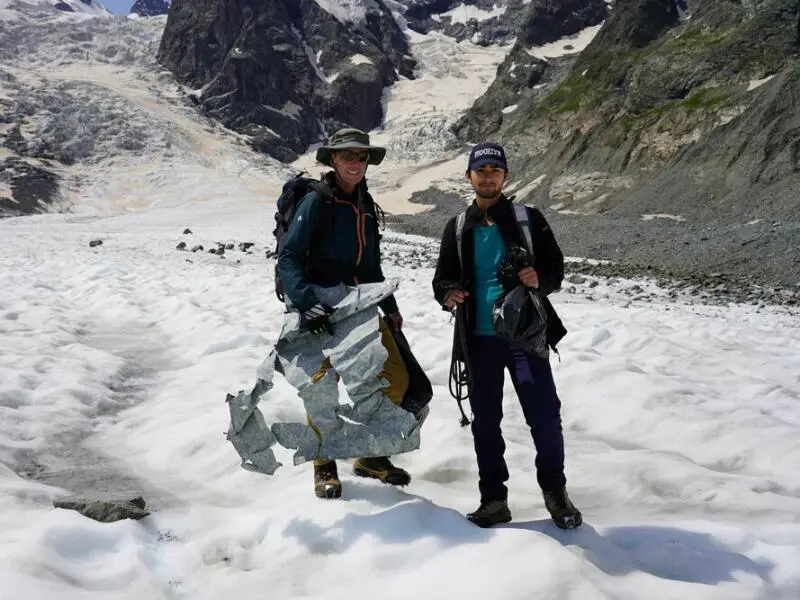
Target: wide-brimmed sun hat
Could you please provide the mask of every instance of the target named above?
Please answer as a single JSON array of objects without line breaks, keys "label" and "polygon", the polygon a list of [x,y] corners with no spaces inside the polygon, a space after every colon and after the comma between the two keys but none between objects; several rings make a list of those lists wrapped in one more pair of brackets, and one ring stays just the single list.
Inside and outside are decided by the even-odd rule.
[{"label": "wide-brimmed sun hat", "polygon": [[363,131],[353,128],[344,128],[334,133],[329,140],[328,144],[322,146],[317,150],[316,157],[317,161],[332,167],[331,154],[335,152],[347,149],[368,151],[368,164],[377,165],[381,163],[385,156],[386,152],[385,148],[370,145],[369,135]]}]

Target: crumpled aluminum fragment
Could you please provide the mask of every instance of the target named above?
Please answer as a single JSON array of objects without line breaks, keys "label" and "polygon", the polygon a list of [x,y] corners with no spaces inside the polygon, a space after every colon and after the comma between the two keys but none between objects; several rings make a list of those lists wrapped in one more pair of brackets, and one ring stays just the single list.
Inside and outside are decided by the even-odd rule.
[{"label": "crumpled aluminum fragment", "polygon": [[[242,468],[272,475],[280,465],[271,448],[276,443],[296,451],[293,458],[295,464],[318,458],[334,459],[394,455],[419,448],[419,422],[414,415],[394,404],[382,391],[388,382],[378,376],[388,355],[382,343],[378,325],[378,303],[398,289],[398,280],[388,280],[384,282],[350,287],[342,285],[332,288],[315,288],[318,299],[336,309],[330,317],[335,334],[315,336],[300,328],[299,313],[288,312],[281,333],[275,346],[257,371],[257,383],[250,392],[240,391],[236,396],[228,395],[231,423],[227,436],[242,458]],[[257,405],[263,399],[268,401],[276,369],[298,392],[313,427],[306,423],[267,423]],[[337,373],[347,391],[351,403],[341,404],[339,400]],[[320,368],[326,358],[333,367],[321,375]]]}]

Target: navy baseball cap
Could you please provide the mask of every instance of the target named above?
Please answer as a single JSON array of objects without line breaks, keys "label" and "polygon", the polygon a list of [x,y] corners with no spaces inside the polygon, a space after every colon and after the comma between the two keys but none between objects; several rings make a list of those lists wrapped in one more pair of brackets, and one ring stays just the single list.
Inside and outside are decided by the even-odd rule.
[{"label": "navy baseball cap", "polygon": [[506,158],[504,150],[501,145],[487,142],[483,142],[474,146],[470,152],[468,166],[469,171],[476,170],[485,165],[496,165],[508,171]]}]

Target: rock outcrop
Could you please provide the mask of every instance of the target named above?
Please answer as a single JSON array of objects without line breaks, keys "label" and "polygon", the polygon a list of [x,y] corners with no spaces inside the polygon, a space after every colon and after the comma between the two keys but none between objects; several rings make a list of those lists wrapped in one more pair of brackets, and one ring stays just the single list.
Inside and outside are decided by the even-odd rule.
[{"label": "rock outcrop", "polygon": [[[456,125],[455,132],[462,140],[482,140],[501,130],[506,115],[522,106],[534,104],[544,97],[548,89],[552,89],[565,75],[574,58],[552,58],[544,59],[534,56],[533,48],[572,36],[589,27],[599,25],[609,14],[604,0],[534,0],[527,6],[517,32],[518,38],[512,49],[498,68],[495,81]],[[566,39],[564,45],[569,46]]]},{"label": "rock outcrop", "polygon": [[542,45],[575,34],[588,27],[602,23],[608,17],[608,8],[604,0],[532,0],[527,7],[521,24],[517,32],[517,38],[520,43],[529,46]]},{"label": "rock outcrop", "polygon": [[129,14],[136,14],[145,17],[159,16],[168,14],[170,3],[166,0],[136,0],[131,9]]},{"label": "rock outcrop", "polygon": [[345,124],[368,130],[378,125],[383,117],[382,96],[384,88],[402,76],[413,77],[414,60],[410,57],[406,39],[388,9],[380,2],[369,3],[371,8],[344,14],[330,14],[313,0],[280,0],[266,3],[255,0],[175,0],[172,4],[159,52],[159,61],[172,71],[177,80],[194,90],[192,94],[202,110],[225,125],[249,136],[254,147],[282,160],[289,160],[331,131]]}]

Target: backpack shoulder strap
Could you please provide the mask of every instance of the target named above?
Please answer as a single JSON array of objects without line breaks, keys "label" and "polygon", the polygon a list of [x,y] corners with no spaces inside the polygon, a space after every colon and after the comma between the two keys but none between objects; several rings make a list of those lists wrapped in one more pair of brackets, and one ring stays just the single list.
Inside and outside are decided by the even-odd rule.
[{"label": "backpack shoulder strap", "polygon": [[325,182],[317,180],[309,180],[307,183],[307,189],[315,193],[321,202],[322,217],[322,221],[327,223],[330,229],[332,229],[331,215],[334,196],[332,189]]},{"label": "backpack shoulder strap", "polygon": [[308,187],[312,190],[318,194],[323,201],[327,201],[332,200],[333,196],[333,192],[329,186],[323,182],[317,180],[313,180],[308,182]]},{"label": "backpack shoulder strap", "polygon": [[530,222],[526,205],[513,204],[515,219],[524,241],[526,249],[533,255],[533,245]]},{"label": "backpack shoulder strap", "polygon": [[462,241],[463,233],[466,217],[466,211],[465,211],[456,216],[455,231],[455,235],[456,247],[459,261],[459,265],[463,268],[463,258]]}]

